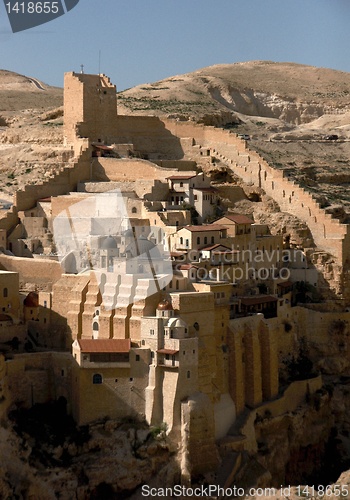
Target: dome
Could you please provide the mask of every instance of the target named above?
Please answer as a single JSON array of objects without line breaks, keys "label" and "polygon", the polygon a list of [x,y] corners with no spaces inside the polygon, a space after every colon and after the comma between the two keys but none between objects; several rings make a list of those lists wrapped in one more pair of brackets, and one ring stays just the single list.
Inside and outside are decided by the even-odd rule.
[{"label": "dome", "polygon": [[104,250],[112,249],[116,249],[117,248],[117,244],[115,240],[112,236],[108,236],[108,237],[104,239],[102,243],[100,248]]},{"label": "dome", "polygon": [[131,253],[132,257],[134,257],[139,256],[144,254],[146,258],[148,252],[152,251],[156,246],[152,241],[148,240],[146,236],[142,235],[141,236],[132,242],[128,245],[125,251]]},{"label": "dome", "polygon": [[158,310],[164,310],[162,311],[169,310],[173,310],[173,307],[170,301],[165,299],[158,304],[157,309]]},{"label": "dome", "polygon": [[187,323],[186,325],[185,321],[180,318],[176,317],[177,318],[172,318],[168,321],[167,326],[167,327],[176,328],[187,328]]},{"label": "dome", "polygon": [[132,237],[134,236],[134,232],[133,232],[132,228],[130,228],[126,230],[121,234],[125,237]]},{"label": "dome", "polygon": [[38,307],[39,305],[39,300],[38,293],[33,291],[31,292],[30,292],[24,300],[23,305],[29,307]]}]

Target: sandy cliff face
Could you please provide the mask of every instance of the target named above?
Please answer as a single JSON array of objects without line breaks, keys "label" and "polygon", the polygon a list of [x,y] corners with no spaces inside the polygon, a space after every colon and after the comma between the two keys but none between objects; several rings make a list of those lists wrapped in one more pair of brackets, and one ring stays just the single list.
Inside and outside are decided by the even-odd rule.
[{"label": "sandy cliff face", "polygon": [[[61,498],[66,500],[92,498],[124,498],[143,483],[154,482],[158,485],[171,484],[179,480],[179,470],[174,453],[166,439],[156,430],[152,430],[136,422],[131,422],[122,424],[111,421],[77,429],[68,422],[62,414],[59,422],[54,423],[55,418],[47,414],[48,406],[20,414],[0,428],[0,456],[5,458],[0,471],[0,498],[34,498],[38,500],[45,500]],[[38,418],[38,410],[42,415]]]}]

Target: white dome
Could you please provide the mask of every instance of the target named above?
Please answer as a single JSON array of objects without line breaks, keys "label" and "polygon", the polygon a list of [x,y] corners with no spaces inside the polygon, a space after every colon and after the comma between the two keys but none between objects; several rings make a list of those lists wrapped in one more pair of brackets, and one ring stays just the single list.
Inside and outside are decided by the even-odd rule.
[{"label": "white dome", "polygon": [[167,324],[167,327],[174,328],[187,328],[187,324],[180,318],[176,318],[176,317],[174,318],[170,318]]}]

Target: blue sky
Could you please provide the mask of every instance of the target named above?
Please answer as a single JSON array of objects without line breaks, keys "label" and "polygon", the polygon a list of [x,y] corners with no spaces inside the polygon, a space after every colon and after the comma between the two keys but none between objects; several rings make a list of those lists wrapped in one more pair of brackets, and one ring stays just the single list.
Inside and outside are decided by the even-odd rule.
[{"label": "blue sky", "polygon": [[12,34],[3,1],[0,5],[0,68],[35,77],[51,85],[62,86],[64,71],[80,71],[80,65],[84,64],[86,73],[97,73],[99,68],[99,50],[101,50],[101,71],[109,75],[119,90],[143,83],[151,82],[174,75],[193,71],[209,65],[257,60],[287,61],[332,68],[350,72],[350,0],[116,0],[80,0],[79,4],[64,16],[36,28]]}]

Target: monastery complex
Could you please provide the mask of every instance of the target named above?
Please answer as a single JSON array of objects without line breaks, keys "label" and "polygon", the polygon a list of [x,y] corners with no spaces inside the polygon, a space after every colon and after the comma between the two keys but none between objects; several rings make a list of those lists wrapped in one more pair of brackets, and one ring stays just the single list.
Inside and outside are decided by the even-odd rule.
[{"label": "monastery complex", "polygon": [[[105,418],[120,419],[131,417],[145,420],[151,425],[166,424],[168,437],[182,449],[181,474],[185,478],[216,469],[227,454],[257,451],[254,421],[268,412],[276,417],[294,409],[324,384],[318,371],[293,379],[290,368],[304,347],[312,359],[342,356],[350,360],[349,322],[350,318],[350,228],[327,214],[308,193],[247,147],[247,142],[230,131],[185,121],[143,116],[118,115],[116,88],[105,75],[66,73],[64,85],[64,136],[70,160],[48,173],[41,185],[30,185],[16,193],[13,207],[0,220],[0,329],[2,352],[0,363],[0,414],[4,415],[14,405],[28,406],[64,397],[68,411],[81,426]],[[209,177],[207,168],[218,160],[247,185],[263,191],[279,205],[281,211],[296,216],[309,227],[313,240],[313,248],[291,247],[282,234],[275,234],[268,225],[256,223],[244,214],[223,210],[223,193]],[[233,184],[228,187],[231,199],[244,199],[243,187]],[[321,290],[323,296],[315,303],[311,290]]]}]

